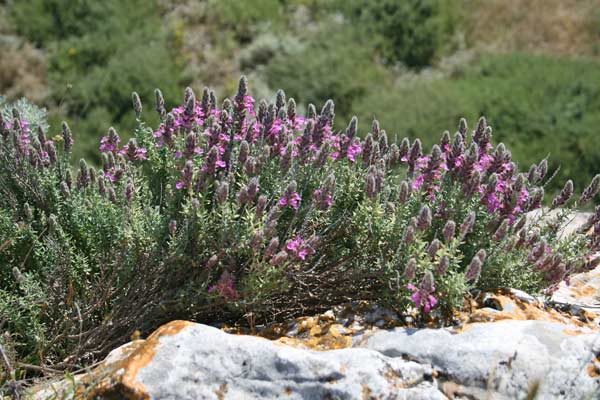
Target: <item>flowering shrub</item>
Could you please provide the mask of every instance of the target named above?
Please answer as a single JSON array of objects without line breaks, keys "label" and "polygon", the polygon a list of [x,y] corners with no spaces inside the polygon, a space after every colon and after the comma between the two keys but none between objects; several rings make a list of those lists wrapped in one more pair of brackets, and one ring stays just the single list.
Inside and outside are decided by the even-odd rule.
[{"label": "flowering shrub", "polygon": [[[600,237],[580,232],[564,238],[558,233],[570,209],[591,201],[600,189],[600,177],[596,177],[576,202],[570,201],[574,191],[570,181],[552,202],[552,208],[563,207],[556,220],[525,220],[525,213],[541,207],[548,173],[546,159],[521,173],[503,144],[492,146],[492,131],[483,118],[471,132],[463,119],[453,137],[446,131],[438,144],[425,154],[419,140],[391,141],[375,120],[363,140],[358,137],[355,117],[343,131],[334,129],[334,103],[328,100],[319,114],[311,104],[305,117],[297,113],[295,102],[279,90],[275,103],[256,102],[249,94],[243,77],[236,95],[218,107],[214,93],[205,88],[199,101],[188,87],[182,105],[168,112],[160,91],[156,90],[156,109],[162,121],[154,130],[144,124],[141,100],[135,93],[132,100],[139,128],[125,145],[112,127],[100,142],[103,164],[98,171],[81,160],[73,174],[68,161],[74,138],[65,123],[61,135],[47,139],[43,120],[28,120],[21,109],[3,110],[0,125],[0,265],[0,315],[8,335],[1,340],[17,359],[65,368],[99,357],[138,329],[147,332],[162,322],[176,318],[231,322],[242,317],[270,320],[321,309],[353,299],[374,300],[402,311],[413,308],[425,314],[449,316],[471,290],[508,286],[535,292],[551,291],[572,273],[589,267],[588,255],[600,247]],[[599,208],[586,227],[600,224]]]}]

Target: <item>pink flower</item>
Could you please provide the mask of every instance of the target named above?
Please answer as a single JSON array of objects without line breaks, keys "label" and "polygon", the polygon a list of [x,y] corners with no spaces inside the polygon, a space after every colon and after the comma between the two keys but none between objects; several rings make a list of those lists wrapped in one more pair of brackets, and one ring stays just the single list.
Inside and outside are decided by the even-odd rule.
[{"label": "pink flower", "polygon": [[118,144],[121,140],[119,137],[111,138],[108,136],[103,136],[101,139],[99,150],[102,152],[116,152],[118,148]]},{"label": "pink flower", "polygon": [[136,151],[136,156],[138,160],[146,160],[147,158],[147,149],[144,147],[139,147]]},{"label": "pink flower", "polygon": [[248,115],[253,116],[255,116],[254,106],[255,100],[252,96],[247,95],[243,97],[243,102],[244,108],[248,111]]},{"label": "pink flower", "polygon": [[201,169],[202,172],[211,173],[215,172],[216,168],[226,168],[226,162],[221,159],[221,155],[224,151],[224,148],[218,147],[213,145],[208,152],[206,158],[204,166]]},{"label": "pink flower", "polygon": [[119,181],[123,174],[123,170],[119,168],[113,167],[104,173],[105,179],[106,177],[109,181],[114,183]]},{"label": "pink flower", "polygon": [[414,292],[410,297],[417,307],[422,307],[425,312],[430,312],[437,304],[437,299],[431,294],[419,289],[412,284],[408,284],[407,288]]},{"label": "pink flower", "polygon": [[309,255],[315,254],[315,251],[305,240],[298,236],[295,237],[295,238],[287,243],[286,249],[299,259],[304,260]]},{"label": "pink flower", "polygon": [[302,130],[306,127],[307,121],[303,116],[295,116],[295,118],[294,119],[290,121],[292,126],[297,130]]},{"label": "pink flower", "polygon": [[421,170],[425,168],[429,162],[430,161],[430,157],[429,155],[425,155],[427,156],[420,157],[416,160],[415,167],[416,170]]},{"label": "pink flower", "polygon": [[362,152],[362,148],[359,142],[355,141],[350,144],[350,145],[348,149],[348,159],[353,162],[355,162],[356,156]]},{"label": "pink flower", "polygon": [[204,115],[198,102],[196,102],[193,111],[191,115],[187,115],[185,112],[185,106],[180,106],[172,110],[172,113],[175,118],[175,127],[181,127],[185,129],[189,129],[193,126],[194,122],[201,126],[204,122],[203,117]]},{"label": "pink flower", "polygon": [[147,158],[147,151],[145,147],[137,147],[134,140],[132,139],[123,147],[124,148],[117,153],[121,155],[125,155],[131,160],[129,161],[146,160]]},{"label": "pink flower", "polygon": [[298,210],[301,199],[300,195],[296,192],[295,192],[290,195],[285,196],[279,200],[279,205],[284,206],[289,206],[296,210]]},{"label": "pink flower", "polygon": [[282,132],[283,128],[283,121],[279,118],[275,119],[275,120],[270,128],[268,133],[276,137]]},{"label": "pink flower", "polygon": [[417,178],[416,177],[412,183],[412,188],[415,190],[419,190],[423,184],[425,179],[425,175],[419,175]]},{"label": "pink flower", "polygon": [[334,135],[330,136],[331,144],[335,151],[331,153],[331,157],[335,160],[340,159],[347,157],[350,161],[355,162],[358,154],[362,153],[362,147],[359,140],[350,138],[344,134],[338,136]]},{"label": "pink flower", "polygon": [[481,172],[485,171],[490,167],[494,160],[494,157],[488,154],[483,154],[475,165],[474,167],[475,169],[480,171]]}]

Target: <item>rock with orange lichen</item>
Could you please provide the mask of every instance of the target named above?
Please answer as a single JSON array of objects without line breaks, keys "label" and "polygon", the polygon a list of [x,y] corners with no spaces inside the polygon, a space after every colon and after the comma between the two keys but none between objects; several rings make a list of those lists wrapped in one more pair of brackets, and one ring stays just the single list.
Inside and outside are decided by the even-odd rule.
[{"label": "rock with orange lichen", "polygon": [[563,305],[572,310],[583,310],[595,314],[600,317],[600,265],[589,272],[578,274],[571,278],[568,286],[564,281],[560,284],[558,289],[552,296],[552,301],[559,304]]},{"label": "rock with orange lichen", "polygon": [[495,291],[484,292],[475,298],[470,309],[461,314],[463,324],[482,322],[493,322],[505,320],[535,320],[560,323],[580,327],[586,327],[592,330],[600,331],[598,324],[598,315],[583,309],[560,310],[522,292],[506,289],[499,289]]},{"label": "rock with orange lichen", "polygon": [[437,388],[431,366],[399,358],[389,358],[375,351],[359,348],[349,348],[332,351],[320,351],[306,350],[291,347],[280,341],[274,341],[254,336],[229,334],[218,329],[200,324],[190,324],[173,334],[169,334],[171,323],[161,328],[162,334],[153,336],[130,353],[119,351],[119,356],[111,355],[112,364],[103,366],[103,372],[98,373],[94,388],[88,388],[88,398],[159,399],[271,399],[287,398],[292,399],[363,399],[365,391],[371,395],[366,398],[415,399],[442,399],[446,398]]},{"label": "rock with orange lichen", "polygon": [[[163,326],[147,339],[134,342],[111,353],[104,363],[92,373],[78,378],[77,398],[142,399],[365,399],[444,399],[455,398],[526,399],[531,387],[538,385],[538,399],[552,398],[577,399],[599,394],[600,380],[600,336],[593,326],[561,320],[558,315],[546,320],[531,320],[538,314],[500,297],[496,299],[506,311],[497,311],[516,315],[520,318],[501,318],[489,323],[465,321],[461,328],[418,329],[414,328],[366,329],[352,335],[345,335],[338,331],[341,325],[331,316],[300,319],[305,322],[298,335],[307,334],[304,339],[282,336],[273,340],[248,335],[234,334],[200,324],[178,321]],[[315,343],[319,338],[330,342]]]}]

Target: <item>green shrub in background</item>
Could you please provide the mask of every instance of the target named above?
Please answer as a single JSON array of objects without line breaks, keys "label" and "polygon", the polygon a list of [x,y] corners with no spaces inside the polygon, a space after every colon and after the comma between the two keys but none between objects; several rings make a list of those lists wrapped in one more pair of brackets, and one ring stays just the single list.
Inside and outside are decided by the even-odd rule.
[{"label": "green shrub in background", "polygon": [[275,29],[285,20],[284,9],[280,0],[253,0],[251,8],[247,3],[234,0],[208,0],[209,18],[216,18],[218,24],[227,31],[233,31],[237,40],[242,44],[252,41],[261,29]]},{"label": "green shrub in background", "polygon": [[[363,140],[358,137],[356,118],[343,131],[333,131],[334,105],[328,100],[319,114],[311,105],[306,116],[299,115],[294,101],[279,90],[274,103],[253,101],[242,78],[237,94],[217,106],[214,94],[206,88],[199,101],[188,87],[182,105],[167,112],[161,92],[156,93],[160,124],[152,130],[143,120],[140,96],[133,96],[137,126],[134,139],[124,142],[113,128],[100,142],[103,166],[97,170],[81,160],[74,175],[71,171],[72,132],[64,123],[60,140],[46,137],[42,111],[24,102],[2,108],[0,124],[0,315],[5,333],[0,340],[17,369],[27,372],[29,364],[41,364],[54,369],[73,369],[97,359],[128,339],[136,328],[146,333],[170,319],[192,319],[207,322],[236,322],[253,315],[261,323],[331,308],[350,299],[374,301],[402,312],[414,310],[447,323],[470,290],[509,286],[537,293],[549,293],[570,274],[590,268],[588,256],[600,248],[599,234],[560,236],[558,228],[566,219],[570,208],[588,204],[600,190],[599,175],[574,203],[571,180],[552,202],[552,207],[567,207],[552,225],[535,219],[525,224],[524,212],[541,207],[549,167],[545,160],[521,173],[504,144],[491,145],[492,132],[483,118],[472,131],[463,119],[453,137],[447,131],[429,153],[424,152],[420,139],[391,141],[375,120]],[[586,224],[600,233],[600,210]]]},{"label": "green shrub in background", "polygon": [[391,64],[400,63],[410,67],[419,68],[432,65],[435,57],[455,46],[453,35],[458,19],[458,10],[445,0],[407,0],[403,1],[389,0],[375,0],[367,2],[356,0],[342,0],[335,3],[335,7],[341,10],[355,30],[367,35],[369,43],[379,51],[384,60]]},{"label": "green shrub in background", "polygon": [[392,76],[383,67],[373,62],[373,52],[368,46],[356,33],[342,25],[334,25],[327,31],[323,32],[301,50],[291,53],[280,53],[275,55],[264,71],[265,81],[272,87],[282,87],[302,104],[314,103],[321,104],[331,98],[339,99],[336,105],[338,118],[345,122],[349,121],[356,109],[356,102],[371,93],[374,88],[390,82]]}]

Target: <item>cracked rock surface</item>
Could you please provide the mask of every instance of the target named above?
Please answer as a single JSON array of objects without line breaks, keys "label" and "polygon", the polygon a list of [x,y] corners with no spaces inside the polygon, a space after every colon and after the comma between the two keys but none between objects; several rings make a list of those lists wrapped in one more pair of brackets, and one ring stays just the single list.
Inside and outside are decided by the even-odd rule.
[{"label": "cracked rock surface", "polygon": [[539,399],[584,399],[599,395],[600,377],[600,337],[595,330],[556,322],[531,320],[504,320],[499,322],[470,324],[459,330],[399,328],[366,331],[354,337],[352,347],[322,351],[308,350],[255,336],[230,334],[209,326],[182,321],[174,321],[162,327],[144,341],[137,341],[115,350],[95,373],[82,379],[95,382],[94,389],[88,393],[89,398],[170,399],[503,399],[524,399],[535,389]]}]

